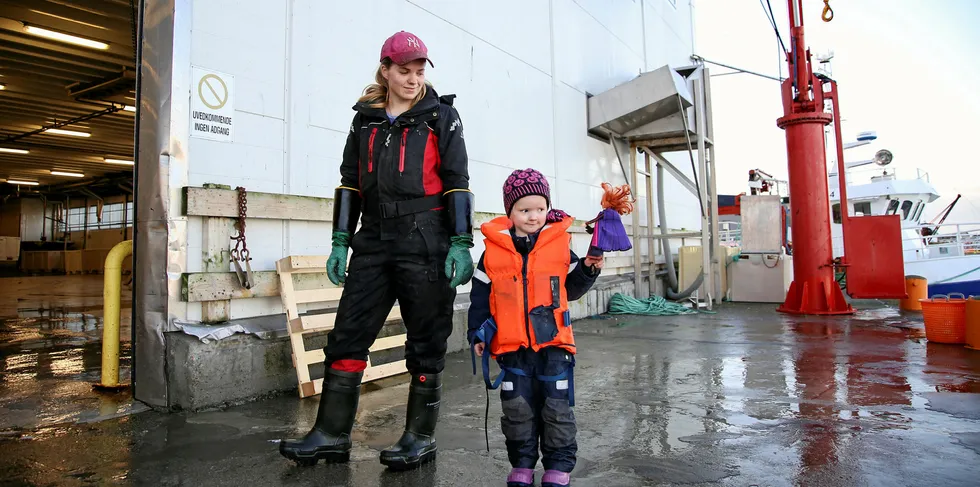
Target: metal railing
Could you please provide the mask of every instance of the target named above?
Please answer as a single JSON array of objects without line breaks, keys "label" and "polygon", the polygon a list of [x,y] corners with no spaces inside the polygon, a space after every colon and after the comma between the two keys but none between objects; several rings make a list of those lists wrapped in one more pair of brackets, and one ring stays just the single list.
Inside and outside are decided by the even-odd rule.
[{"label": "metal railing", "polygon": [[719,222],[718,227],[719,243],[724,246],[730,246],[735,247],[741,245],[742,237],[741,222]]},{"label": "metal railing", "polygon": [[[894,179],[899,180],[904,175],[907,168],[902,169],[891,167],[881,167],[873,166],[847,169],[847,179],[849,186],[867,184],[871,182],[873,178],[883,176],[890,176]],[[919,168],[916,168],[916,175],[914,179],[931,182],[929,173]],[[833,171],[830,176],[836,176],[836,171]]]},{"label": "metal railing", "polygon": [[[922,260],[971,255],[980,255],[980,223],[960,223],[956,224],[930,225],[915,225],[903,226],[903,248],[907,250],[928,250],[928,252],[916,252],[916,260]],[[927,231],[923,236],[923,229]]]}]

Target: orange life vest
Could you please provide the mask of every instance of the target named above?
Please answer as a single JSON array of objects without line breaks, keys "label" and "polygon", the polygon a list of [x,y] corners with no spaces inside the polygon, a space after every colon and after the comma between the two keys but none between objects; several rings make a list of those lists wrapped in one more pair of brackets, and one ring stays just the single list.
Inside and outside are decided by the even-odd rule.
[{"label": "orange life vest", "polygon": [[[490,344],[490,351],[494,356],[515,351],[522,347],[538,350],[554,345],[575,354],[575,345],[570,323],[566,322],[568,306],[565,282],[569,270],[571,236],[567,231],[574,219],[568,216],[560,222],[546,224],[540,232],[534,247],[528,255],[526,279],[523,272],[523,258],[514,245],[510,230],[512,223],[507,217],[499,217],[482,225],[481,230],[485,237],[484,267],[491,283],[490,309],[498,330]],[[529,312],[538,306],[547,306],[553,304],[553,278],[557,278],[557,289],[560,294],[559,307],[553,310],[558,332],[554,338],[544,343],[537,342],[530,320]]]}]

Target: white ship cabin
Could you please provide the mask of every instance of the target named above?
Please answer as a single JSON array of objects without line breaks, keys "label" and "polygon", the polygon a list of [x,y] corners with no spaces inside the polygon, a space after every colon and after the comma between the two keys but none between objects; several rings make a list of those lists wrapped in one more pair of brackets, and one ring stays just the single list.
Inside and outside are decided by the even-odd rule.
[{"label": "white ship cabin", "polygon": [[[919,233],[926,207],[940,197],[938,192],[930,182],[928,173],[917,169],[915,178],[901,179],[894,168],[878,167],[871,169],[847,172],[847,196],[850,215],[855,217],[875,215],[898,215],[902,218],[903,240],[906,261],[929,257],[924,252],[925,244]],[[843,255],[842,218],[839,190],[839,178],[836,171],[829,174],[829,186],[832,216],[832,231],[835,257]]]}]

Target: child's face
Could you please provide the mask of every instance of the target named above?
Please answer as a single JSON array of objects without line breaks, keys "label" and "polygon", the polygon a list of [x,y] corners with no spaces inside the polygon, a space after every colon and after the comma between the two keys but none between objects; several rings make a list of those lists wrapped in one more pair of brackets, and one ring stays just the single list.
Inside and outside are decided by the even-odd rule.
[{"label": "child's face", "polygon": [[548,209],[547,201],[543,196],[537,195],[530,195],[522,198],[515,202],[511,210],[509,217],[514,225],[516,235],[523,237],[537,232],[545,225]]}]

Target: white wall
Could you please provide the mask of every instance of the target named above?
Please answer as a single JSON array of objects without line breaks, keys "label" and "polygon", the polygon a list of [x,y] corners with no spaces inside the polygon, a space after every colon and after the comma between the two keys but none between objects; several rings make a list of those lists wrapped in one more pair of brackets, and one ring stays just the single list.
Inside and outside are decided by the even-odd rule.
[{"label": "white wall", "polygon": [[[21,217],[20,224],[21,226],[20,237],[22,241],[40,241],[43,233],[49,242],[53,240],[50,229],[50,221],[45,219],[43,202],[38,198],[21,198]],[[53,217],[53,208],[49,205],[48,212],[48,216]]]},{"label": "white wall", "polygon": [[[339,181],[339,163],[355,100],[373,78],[383,40],[398,29],[413,32],[425,41],[435,65],[427,74],[439,94],[454,93],[466,132],[472,189],[480,212],[503,212],[500,185],[513,168],[536,167],[551,179],[554,205],[587,220],[600,210],[600,182],[625,183],[613,148],[586,135],[586,92],[599,93],[666,63],[676,66],[688,65],[693,46],[692,7],[689,0],[631,0],[512,0],[484,1],[428,0],[364,0],[359,2],[236,0],[195,0],[193,6],[189,64],[235,75],[235,143],[226,143],[189,138],[186,182],[193,187],[216,182],[255,191],[331,197]],[[329,254],[330,227],[322,224],[250,220],[247,234],[253,270],[273,270],[275,260],[287,254]],[[666,190],[672,227],[700,228],[696,201],[673,181]],[[189,218],[184,272],[201,272],[202,225],[199,218]],[[279,312],[278,299],[233,301],[232,318]],[[200,306],[187,306],[186,319],[200,319]],[[676,165],[690,167],[685,153]]]}]

